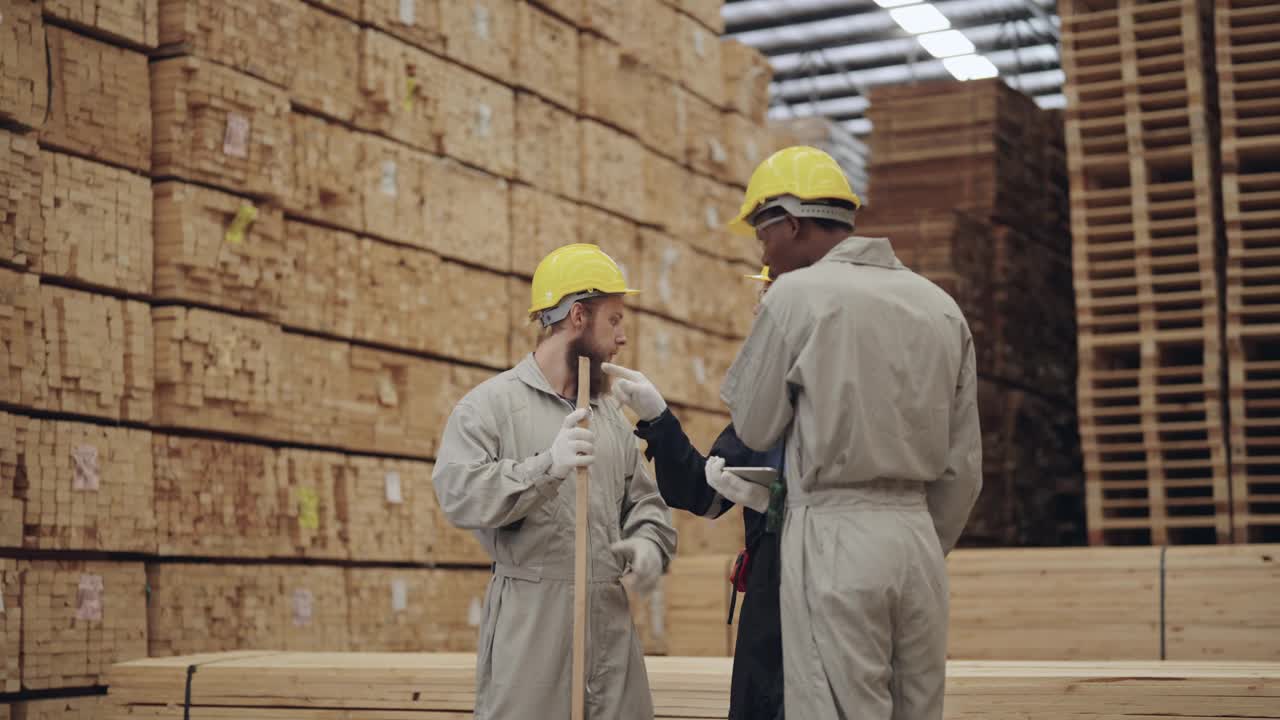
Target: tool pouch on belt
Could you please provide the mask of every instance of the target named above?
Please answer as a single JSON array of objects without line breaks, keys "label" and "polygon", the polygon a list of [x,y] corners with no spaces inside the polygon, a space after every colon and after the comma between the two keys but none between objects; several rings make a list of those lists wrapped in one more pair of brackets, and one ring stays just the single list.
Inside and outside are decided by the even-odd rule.
[{"label": "tool pouch on belt", "polygon": [[734,591],[732,595],[726,624],[732,624],[733,617],[738,593],[744,593],[747,589],[747,580],[750,570],[750,554],[748,549],[744,548],[740,552],[735,560],[729,579]]}]

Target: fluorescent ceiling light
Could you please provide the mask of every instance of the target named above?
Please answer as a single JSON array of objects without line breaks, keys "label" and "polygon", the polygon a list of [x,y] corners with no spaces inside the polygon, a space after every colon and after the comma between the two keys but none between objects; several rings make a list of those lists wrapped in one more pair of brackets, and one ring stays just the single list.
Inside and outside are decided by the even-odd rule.
[{"label": "fluorescent ceiling light", "polygon": [[936,58],[943,58],[960,55],[972,54],[975,50],[975,46],[964,34],[957,30],[946,30],[939,32],[924,34],[917,37],[921,45],[932,55]]},{"label": "fluorescent ceiling light", "polygon": [[880,8],[892,8],[915,3],[921,0],[874,0]]},{"label": "fluorescent ceiling light", "polygon": [[895,22],[908,33],[919,34],[949,29],[950,24],[947,18],[931,4],[925,3],[922,4],[892,9],[890,13]]},{"label": "fluorescent ceiling light", "polygon": [[944,66],[957,80],[964,81],[990,78],[999,76],[999,71],[988,58],[978,55],[964,55],[956,57],[950,57],[943,59]]}]

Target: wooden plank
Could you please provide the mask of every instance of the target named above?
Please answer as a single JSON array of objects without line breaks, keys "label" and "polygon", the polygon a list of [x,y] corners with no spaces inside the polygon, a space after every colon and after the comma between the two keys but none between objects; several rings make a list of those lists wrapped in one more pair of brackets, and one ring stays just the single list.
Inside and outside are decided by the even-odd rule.
[{"label": "wooden plank", "polygon": [[43,4],[43,12],[48,16],[78,27],[92,30],[116,41],[121,41],[149,49],[155,48],[158,44],[159,20],[158,0],[46,0]]},{"label": "wooden plank", "polygon": [[769,101],[768,88],[774,74],[768,60],[760,51],[736,40],[726,39],[721,42],[721,66],[725,91],[725,105],[728,110],[735,112],[748,119],[757,127],[765,124]]},{"label": "wooden plank", "polygon": [[[448,564],[490,567],[492,560],[472,532],[455,527],[444,515],[438,504],[431,478],[422,479],[420,489],[411,495],[410,500],[414,520],[415,538],[412,556],[415,561],[433,564]],[[434,465],[428,465],[428,476],[434,469]]]},{"label": "wooden plank", "polygon": [[508,0],[441,0],[440,9],[445,36],[445,54],[452,60],[494,78],[506,79],[513,77],[516,48],[515,40],[518,24],[517,4]]},{"label": "wooden plank", "polygon": [[173,181],[154,183],[155,249],[154,276],[154,296],[160,300],[178,300],[260,315],[273,315],[281,305],[282,277],[286,270],[283,214],[277,206],[256,203],[248,199],[197,185]]},{"label": "wooden plank", "polygon": [[697,235],[704,227],[705,222],[700,220],[697,194],[690,191],[695,184],[694,176],[677,161],[653,151],[645,151],[644,163],[646,217],[671,234],[682,237]]},{"label": "wooden plank", "polygon": [[22,493],[26,500],[23,528],[25,548],[44,550],[75,550],[155,553],[156,547],[156,519],[153,501],[155,491],[150,431],[109,427],[74,422],[32,419],[26,423],[19,468],[26,483]]},{"label": "wooden plank", "polygon": [[[20,548],[23,543],[23,519],[25,507],[25,497],[18,487],[18,480],[25,461],[23,450],[32,420],[22,416],[0,412],[0,548]],[[0,681],[0,689],[5,686]]]},{"label": "wooden plank", "polygon": [[690,227],[678,235],[703,252],[733,260],[743,261],[755,265],[761,263],[761,249],[758,241],[751,237],[739,237],[728,232],[726,225],[737,213],[742,201],[743,191],[703,175],[693,175],[692,182],[695,210]]},{"label": "wooden plank", "polygon": [[580,122],[582,153],[582,181],[584,189],[591,188],[588,200],[602,208],[637,221],[644,221],[646,212],[643,201],[644,175],[644,149],[636,140],[595,121],[585,119]]},{"label": "wooden plank", "polygon": [[264,445],[178,436],[155,433],[152,443],[155,483],[155,511],[158,528],[158,553],[163,556],[259,558],[289,556],[292,552],[286,535],[278,530],[282,514],[276,450]]},{"label": "wooden plank", "polygon": [[0,559],[0,597],[4,602],[5,612],[0,614],[0,689],[7,693],[17,693],[21,688],[21,634],[23,618],[22,587],[20,561],[8,557]]},{"label": "wooden plank", "polygon": [[67,155],[42,152],[41,208],[45,241],[34,268],[38,273],[148,296],[152,290],[153,244],[152,199],[149,179],[141,175]]},{"label": "wooden plank", "polygon": [[[609,38],[621,45],[629,55],[651,70],[652,73],[668,81],[679,81],[681,70],[681,16],[676,10],[660,0],[634,0],[630,2],[618,4],[622,19],[622,32]],[[599,4],[606,4],[609,0],[601,0]]]},{"label": "wooden plank", "polygon": [[1280,658],[1280,633],[1274,613],[1269,612],[1266,598],[1273,597],[1280,586],[1280,560],[1273,545],[1242,545],[1225,547],[1172,547],[1167,550],[1166,602],[1168,659],[1210,661],[1217,659],[1276,661]]},{"label": "wooden plank", "polygon": [[515,170],[515,95],[512,89],[488,78],[452,64],[445,64],[440,89],[440,149],[442,153],[502,177],[512,177]]},{"label": "wooden plank", "polygon": [[[365,456],[348,458],[345,482],[347,522],[346,534],[352,559],[406,562],[419,559],[416,551],[423,545],[417,538],[421,531],[415,512],[417,493],[432,493],[430,462],[403,461]],[[425,517],[421,525],[428,525]]]},{"label": "wooden plank", "polygon": [[719,398],[719,384],[736,354],[738,342],[681,325],[647,314],[639,314],[635,319],[636,332],[641,339],[636,350],[638,366],[658,386],[669,401],[688,405],[705,410],[719,410],[724,406]]},{"label": "wooden plank", "polygon": [[643,74],[645,103],[641,140],[649,149],[677,162],[683,164],[685,156],[685,136],[688,122],[684,102],[685,92],[676,82],[655,72]]},{"label": "wooden plank", "polygon": [[527,2],[520,2],[516,8],[515,67],[516,71],[515,84],[550,100],[563,108],[576,109],[579,105],[579,68],[583,67],[578,61],[579,36],[574,26]]},{"label": "wooden plank", "polygon": [[[298,8],[298,28],[294,55],[289,61],[296,69],[290,82],[291,98],[295,105],[346,122],[351,122],[361,101],[359,89],[360,49],[360,30],[357,23],[304,4]],[[278,18],[275,24],[278,32],[282,23]],[[366,5],[386,5],[371,1]]]},{"label": "wooden plank", "polygon": [[366,167],[361,163],[365,137],[345,127],[313,116],[290,113],[289,121],[293,146],[292,155],[292,192],[287,201],[287,208],[291,213],[307,219],[334,225],[353,231],[365,230],[362,221],[362,200],[368,188],[360,171]]},{"label": "wooden plank", "polygon": [[151,170],[152,116],[137,109],[151,106],[151,89],[147,79],[147,58],[143,54],[116,47],[52,26],[47,31],[51,89],[48,116],[40,131],[41,146],[73,152],[143,172]]},{"label": "wooden plank", "polygon": [[436,202],[430,199],[441,193],[435,185],[435,169],[438,159],[395,142],[364,133],[347,140],[358,143],[358,174],[355,178],[357,197],[361,210],[361,228],[368,233],[417,247],[433,247],[435,233],[428,228]]},{"label": "wooden plank", "polygon": [[721,113],[715,105],[699,96],[685,91],[680,97],[684,110],[685,149],[684,162],[694,170],[708,177],[720,180],[728,179],[728,168],[729,160],[721,124]]},{"label": "wooden plank", "polygon": [[725,80],[722,74],[721,45],[717,32],[710,31],[699,21],[687,15],[680,15],[679,20],[677,49],[680,63],[679,78],[683,85],[701,98],[717,108],[725,104]]},{"label": "wooden plank", "polygon": [[729,654],[730,627],[727,621],[730,590],[728,577],[733,557],[728,555],[689,556],[679,555],[671,561],[669,576],[664,584],[664,596],[666,601],[667,647],[669,654],[679,656],[725,656]]},{"label": "wooden plank", "polygon": [[401,652],[475,652],[484,596],[492,574],[487,570],[349,568],[347,572],[347,584],[350,597],[352,649],[358,651]]},{"label": "wooden plank", "polygon": [[504,273],[511,269],[512,231],[509,213],[502,211],[509,207],[510,186],[507,180],[463,165],[450,159],[443,159],[431,168],[435,191],[427,197],[430,249],[450,258],[471,263]]},{"label": "wooden plank", "polygon": [[323,559],[349,559],[350,514],[349,473],[346,458],[339,453],[310,451],[287,448],[276,453],[281,515],[278,528],[289,538],[290,555]]},{"label": "wooden plank", "polygon": [[45,367],[46,394],[37,407],[48,410],[91,415],[111,419],[146,421],[152,418],[153,344],[148,307],[142,302],[112,298],[60,287],[43,286],[40,293],[43,325],[43,350],[47,360]]},{"label": "wooden plank", "polygon": [[[569,198],[579,198],[581,193],[581,149],[579,143],[579,124],[575,114],[556,107],[533,94],[521,92],[516,95],[516,157],[515,178],[540,189]],[[583,68],[585,82],[589,68]],[[584,100],[589,91],[584,88]]]},{"label": "wooden plank", "polygon": [[282,90],[228,68],[194,58],[172,58],[151,64],[152,108],[155,122],[154,175],[210,184],[250,196],[280,199],[288,197],[292,183],[287,94]]},{"label": "wooden plank", "polygon": [[12,402],[30,407],[44,407],[47,403],[47,370],[48,360],[44,339],[44,320],[38,276],[0,268],[0,336],[0,393]]},{"label": "wooden plank", "polygon": [[21,268],[32,268],[40,262],[44,243],[44,225],[40,199],[44,154],[39,151],[35,133],[23,134],[0,129],[0,259]]},{"label": "wooden plank", "polygon": [[362,129],[376,132],[414,147],[431,152],[439,152],[444,120],[444,83],[448,63],[425,51],[375,29],[365,28],[361,32],[359,88],[364,99],[356,111],[355,124]]},{"label": "wooden plank", "polygon": [[620,47],[606,39],[583,33],[580,42],[581,92],[579,110],[581,114],[618,128],[629,134],[643,138],[647,132],[645,126],[646,106],[650,99],[646,96],[648,70]]},{"label": "wooden plank", "polygon": [[82,695],[69,697],[21,701],[13,704],[13,717],[17,720],[98,720],[103,714],[106,704],[105,697],[101,695]]},{"label": "wooden plank", "polygon": [[513,234],[512,269],[515,274],[530,278],[541,260],[556,248],[579,241],[579,210],[576,204],[563,198],[529,187],[517,184],[512,187],[511,202],[512,227],[519,230]]},{"label": "wooden plank", "polygon": [[57,560],[20,561],[22,584],[22,687],[31,690],[90,686],[102,683],[109,668],[113,663],[147,657],[146,582],[142,563]]},{"label": "wooden plank", "polygon": [[772,135],[766,126],[730,110],[722,115],[727,157],[726,179],[736,185],[746,187],[752,174],[759,164],[777,149],[772,144]]},{"label": "wooden plank", "polygon": [[724,0],[679,0],[677,4],[682,11],[699,22],[707,28],[714,37],[724,34],[725,25],[721,12]]},{"label": "wooden plank", "polygon": [[282,88],[290,87],[300,66],[298,54],[305,52],[300,41],[304,5],[286,0],[248,0],[231,4],[210,0],[159,0],[159,42],[168,52],[202,57]]},{"label": "wooden plank", "polygon": [[646,310],[691,324],[698,328],[721,334],[739,334],[744,327],[748,329],[760,285],[743,278],[741,270],[730,261],[700,252],[686,243],[656,230],[644,229],[641,233],[641,262],[637,282],[646,292],[636,298],[636,304]]},{"label": "wooden plank", "polygon": [[39,129],[46,121],[49,108],[49,68],[46,58],[47,41],[41,10],[41,3],[34,0],[6,0],[2,6],[6,21],[0,25],[0,47],[6,48],[0,67],[0,120],[16,123],[31,128]]},{"label": "wooden plank", "polygon": [[363,22],[371,25],[416,47],[438,53],[443,52],[446,43],[442,9],[440,0],[353,0],[359,7],[359,17]]}]

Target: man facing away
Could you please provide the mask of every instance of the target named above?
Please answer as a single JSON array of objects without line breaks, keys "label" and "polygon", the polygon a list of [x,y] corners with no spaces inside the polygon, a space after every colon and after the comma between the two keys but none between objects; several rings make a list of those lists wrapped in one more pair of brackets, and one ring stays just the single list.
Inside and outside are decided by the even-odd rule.
[{"label": "man facing away", "polygon": [[[513,368],[477,386],[457,404],[446,425],[432,478],[441,509],[453,525],[473,530],[492,559],[494,573],[486,594],[477,655],[476,720],[570,716],[573,620],[576,484],[567,480],[578,467],[590,467],[589,560],[586,715],[597,720],[650,720],[654,713],[640,642],[631,619],[622,576],[642,595],[652,590],[675,551],[676,537],[669,510],[646,471],[636,438],[620,409],[605,393],[608,383],[601,366],[625,344],[623,295],[632,293],[616,263],[593,244],[570,244],[551,252],[534,273],[530,312],[542,326],[536,349]],[[576,409],[578,355],[591,358],[590,428],[577,427],[588,411]]]},{"label": "man facing away", "polygon": [[899,263],[887,239],[851,236],[854,212],[860,203],[834,159],[814,148],[794,147],[777,152],[755,170],[731,230],[759,238],[765,263],[779,273],[721,389],[738,434],[748,447],[764,451],[785,436],[787,498],[780,559],[786,717],[794,719],[938,720],[942,718],[948,614],[948,585],[944,558],[957,541],[981,487],[981,453],[973,341],[965,319],[952,297]]}]

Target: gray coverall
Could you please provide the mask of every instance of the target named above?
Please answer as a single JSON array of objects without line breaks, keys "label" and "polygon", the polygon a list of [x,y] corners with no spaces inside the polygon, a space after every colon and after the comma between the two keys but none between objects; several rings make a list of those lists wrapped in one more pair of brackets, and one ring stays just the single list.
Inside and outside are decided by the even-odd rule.
[{"label": "gray coverall", "polygon": [[[479,385],[460,401],[447,422],[432,479],[443,514],[458,527],[472,529],[494,562],[494,574],[486,594],[477,655],[476,720],[570,716],[576,483],[572,472],[565,481],[549,476],[550,446],[574,404],[554,392],[531,354],[519,365]],[[631,619],[627,597],[619,579],[624,569],[609,546],[622,538],[645,537],[659,546],[665,568],[675,550],[676,536],[669,510],[647,472],[632,427],[613,400],[593,400],[590,425],[595,435],[595,462],[591,468],[589,617],[587,636],[587,718],[651,720],[654,711],[640,642]]]},{"label": "gray coverall", "polygon": [[937,286],[902,266],[885,238],[849,237],[813,266],[782,275],[771,287],[748,338],[728,374],[721,391],[742,441],[756,450],[768,449],[786,432],[787,508],[783,532],[781,593],[786,717],[795,719],[938,720],[942,718],[948,614],[948,585],[944,557],[957,541],[981,487],[981,442],[976,395],[975,353],[969,328],[955,301]]}]

